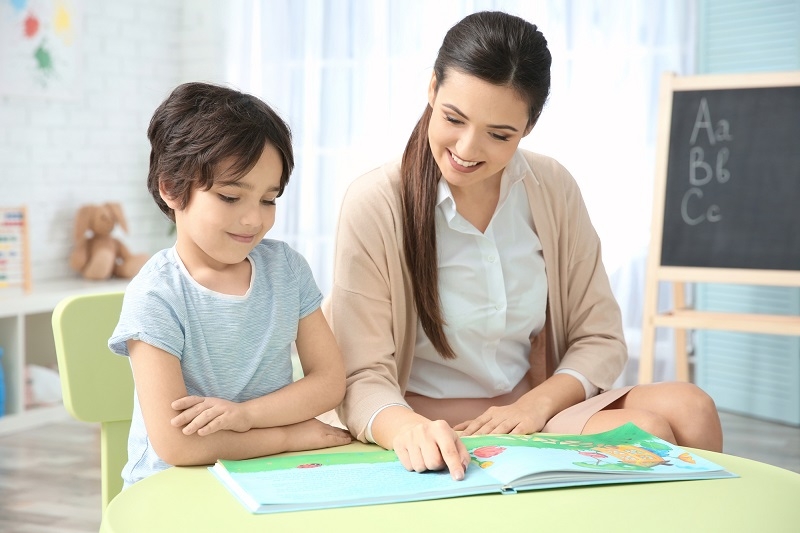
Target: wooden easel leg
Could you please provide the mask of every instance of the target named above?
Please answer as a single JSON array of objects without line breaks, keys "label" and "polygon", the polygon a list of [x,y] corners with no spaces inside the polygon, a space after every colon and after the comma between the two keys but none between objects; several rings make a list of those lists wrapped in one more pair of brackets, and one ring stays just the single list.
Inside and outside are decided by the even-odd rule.
[{"label": "wooden easel leg", "polygon": [[[644,312],[642,323],[641,345],[640,347],[638,381],[641,384],[652,383],[654,375],[655,322],[655,317],[657,312],[658,300],[658,282],[653,283],[648,283],[645,288],[644,300],[643,304]],[[647,279],[652,279],[649,275]]]},{"label": "wooden easel leg", "polygon": [[[682,328],[674,328],[674,344],[675,364],[676,380],[686,382],[690,381],[689,376],[689,367],[686,338],[687,339],[686,330]],[[682,310],[686,309],[685,294],[685,286],[683,282],[677,282],[673,284],[673,308],[676,310]]]},{"label": "wooden easel leg", "polygon": [[654,356],[655,328],[653,324],[643,324],[642,328],[641,345],[639,360],[638,381],[641,384],[651,383],[653,381],[654,367]]}]

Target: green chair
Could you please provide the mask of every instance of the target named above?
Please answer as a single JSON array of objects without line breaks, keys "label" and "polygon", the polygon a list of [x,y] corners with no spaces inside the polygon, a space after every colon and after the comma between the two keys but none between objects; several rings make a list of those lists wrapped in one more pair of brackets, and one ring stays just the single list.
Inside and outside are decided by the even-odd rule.
[{"label": "green chair", "polygon": [[115,355],[108,349],[107,342],[119,319],[123,296],[122,292],[80,295],[66,298],[59,303],[53,311],[52,322],[56,352],[65,407],[76,420],[101,424],[101,474],[102,508],[104,512],[109,502],[122,490],[121,472],[127,460],[127,441],[132,417],[134,388],[132,374],[128,358]]}]

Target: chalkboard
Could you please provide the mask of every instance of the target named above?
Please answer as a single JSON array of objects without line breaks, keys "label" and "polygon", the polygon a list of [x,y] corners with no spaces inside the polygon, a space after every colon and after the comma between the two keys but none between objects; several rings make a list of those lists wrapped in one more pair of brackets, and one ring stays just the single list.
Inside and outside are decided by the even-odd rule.
[{"label": "chalkboard", "polygon": [[[690,379],[687,330],[710,329],[776,335],[799,335],[800,316],[707,311],[692,309],[686,296],[686,283],[723,283],[788,287],[800,287],[800,71],[768,73],[745,73],[687,76],[664,73],[661,83],[651,239],[647,261],[639,367],[639,383],[650,383],[653,378],[656,328],[673,328],[676,379],[686,382]],[[668,311],[659,310],[660,282],[672,283],[672,305]]]},{"label": "chalkboard", "polygon": [[800,86],[673,91],[668,153],[661,248],[661,266],[786,270],[800,271]]}]

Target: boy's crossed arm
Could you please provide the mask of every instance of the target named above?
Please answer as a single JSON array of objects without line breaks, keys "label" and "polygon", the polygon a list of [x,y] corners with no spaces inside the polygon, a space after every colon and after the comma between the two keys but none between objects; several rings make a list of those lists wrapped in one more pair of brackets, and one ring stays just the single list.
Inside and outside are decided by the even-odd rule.
[{"label": "boy's crossed arm", "polygon": [[345,378],[343,362],[333,335],[319,308],[299,322],[296,344],[304,374],[303,378],[273,393],[241,403],[211,397],[187,396],[172,402],[172,409],[182,412],[172,419],[172,424],[183,429],[183,433],[189,435],[194,433],[205,436],[220,430],[246,431],[252,428],[263,428],[283,426],[310,419],[334,408],[341,402],[345,391]]},{"label": "boy's crossed arm", "polygon": [[166,352],[140,341],[129,341],[129,351],[140,403],[149,438],[156,452],[165,462],[175,465],[209,464],[221,458],[242,459],[290,451],[314,449],[347,444],[353,440],[348,432],[320,422],[314,417],[335,407],[342,399],[344,392],[344,368],[336,343],[319,309],[299,322],[297,346],[305,377],[271,394],[239,404],[222,399],[187,396],[179,360]]}]

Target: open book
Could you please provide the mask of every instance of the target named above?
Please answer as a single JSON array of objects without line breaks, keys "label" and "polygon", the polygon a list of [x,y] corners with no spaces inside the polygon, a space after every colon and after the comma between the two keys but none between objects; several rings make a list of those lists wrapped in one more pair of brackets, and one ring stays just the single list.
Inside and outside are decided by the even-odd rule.
[{"label": "open book", "polygon": [[468,436],[462,438],[472,458],[464,480],[454,482],[447,471],[419,473],[406,471],[394,453],[375,446],[364,452],[316,453],[287,456],[274,456],[238,461],[220,460],[210,469],[227,488],[254,514],[435,499],[489,493],[513,493],[517,491],[583,485],[738,477],[714,463],[662,440],[629,423],[611,431],[592,435],[557,435],[553,434]]}]

